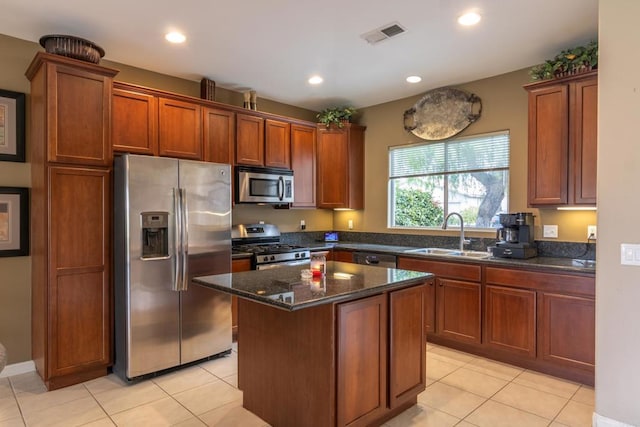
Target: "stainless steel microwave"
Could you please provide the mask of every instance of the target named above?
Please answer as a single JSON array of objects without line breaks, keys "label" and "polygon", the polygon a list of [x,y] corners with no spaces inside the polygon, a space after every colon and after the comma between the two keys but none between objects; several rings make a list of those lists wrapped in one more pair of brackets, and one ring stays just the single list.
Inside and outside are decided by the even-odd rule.
[{"label": "stainless steel microwave", "polygon": [[235,199],[236,203],[257,203],[284,204],[293,202],[294,182],[293,171],[284,169],[237,166],[236,169]]}]

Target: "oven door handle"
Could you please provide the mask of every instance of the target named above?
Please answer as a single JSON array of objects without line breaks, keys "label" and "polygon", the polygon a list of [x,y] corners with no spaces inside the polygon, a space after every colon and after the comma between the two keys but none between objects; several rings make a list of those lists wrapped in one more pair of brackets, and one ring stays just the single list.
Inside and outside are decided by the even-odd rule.
[{"label": "oven door handle", "polygon": [[256,270],[263,270],[276,268],[289,266],[308,265],[310,262],[309,258],[304,260],[274,263],[268,264],[256,265]]}]

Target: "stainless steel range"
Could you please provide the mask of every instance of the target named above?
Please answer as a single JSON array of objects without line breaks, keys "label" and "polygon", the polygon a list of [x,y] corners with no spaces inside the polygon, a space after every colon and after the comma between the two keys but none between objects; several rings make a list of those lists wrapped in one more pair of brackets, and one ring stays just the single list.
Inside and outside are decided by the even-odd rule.
[{"label": "stainless steel range", "polygon": [[232,247],[233,253],[252,253],[252,269],[259,270],[287,266],[309,264],[310,260],[310,252],[308,248],[300,246],[284,244],[280,243],[280,238],[281,234],[277,226],[272,224],[241,224],[232,226]]}]

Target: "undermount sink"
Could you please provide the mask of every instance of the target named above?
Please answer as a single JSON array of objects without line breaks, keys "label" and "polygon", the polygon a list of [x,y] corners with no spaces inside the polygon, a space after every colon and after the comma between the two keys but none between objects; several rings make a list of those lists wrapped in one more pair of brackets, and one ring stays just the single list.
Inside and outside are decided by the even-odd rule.
[{"label": "undermount sink", "polygon": [[487,252],[477,251],[462,251],[454,249],[432,248],[417,248],[403,251],[406,253],[422,254],[426,255],[443,256],[463,257],[480,259],[487,258],[491,255]]}]

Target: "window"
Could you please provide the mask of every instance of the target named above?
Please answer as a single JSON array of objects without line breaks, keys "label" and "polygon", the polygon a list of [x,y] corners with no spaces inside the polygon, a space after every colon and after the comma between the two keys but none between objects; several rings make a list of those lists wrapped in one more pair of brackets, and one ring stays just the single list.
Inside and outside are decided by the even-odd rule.
[{"label": "window", "polygon": [[[443,141],[389,147],[389,227],[414,228],[439,227],[448,213],[457,212],[462,215],[465,225],[474,228],[495,228],[499,226],[497,213],[508,212],[509,165],[509,131],[491,133],[459,138]],[[456,224],[453,217],[450,224]]]}]

